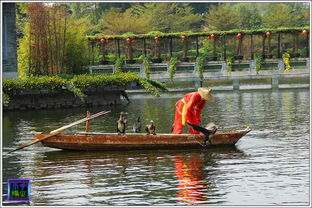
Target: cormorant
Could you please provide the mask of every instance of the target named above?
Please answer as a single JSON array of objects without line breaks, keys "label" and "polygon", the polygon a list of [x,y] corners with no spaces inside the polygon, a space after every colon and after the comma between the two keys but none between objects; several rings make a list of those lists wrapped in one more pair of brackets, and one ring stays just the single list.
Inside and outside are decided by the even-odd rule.
[{"label": "cormorant", "polygon": [[120,115],[120,117],[118,121],[117,122],[117,131],[118,135],[122,134],[126,134],[125,133],[127,127],[127,123],[126,114],[128,113],[121,112]]},{"label": "cormorant", "polygon": [[151,120],[149,125],[148,126],[147,124],[145,129],[147,133],[147,135],[151,134],[156,135],[155,131],[156,129],[155,124],[154,126],[153,120]]},{"label": "cormorant", "polygon": [[190,124],[192,123],[187,122],[187,124],[193,127],[193,129],[202,133],[205,135],[205,139],[204,146],[206,146],[206,145],[211,143],[211,139],[212,137],[216,132],[218,128],[218,126],[217,126],[213,123],[208,123],[205,127],[205,128],[198,125]]},{"label": "cormorant", "polygon": [[138,117],[136,123],[134,123],[133,127],[133,131],[136,133],[141,133],[141,126],[140,117]]}]

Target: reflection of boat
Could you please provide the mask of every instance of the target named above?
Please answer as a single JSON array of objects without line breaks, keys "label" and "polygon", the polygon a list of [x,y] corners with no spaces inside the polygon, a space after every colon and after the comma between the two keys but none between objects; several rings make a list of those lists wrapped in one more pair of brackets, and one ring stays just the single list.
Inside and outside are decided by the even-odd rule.
[{"label": "reflection of boat", "polygon": [[[202,146],[205,140],[205,136],[201,134],[194,135],[190,134],[159,134],[155,135],[135,134],[130,133],[125,135],[118,135],[115,133],[109,133],[83,132],[75,134],[71,134],[57,135],[42,141],[43,146],[61,149],[76,150],[123,150],[146,149],[193,149],[214,147],[221,146],[233,146],[237,141],[251,130],[249,127],[244,130],[223,132],[216,132],[211,139],[211,143],[206,147]],[[47,136],[47,134],[34,134],[39,139]]]}]

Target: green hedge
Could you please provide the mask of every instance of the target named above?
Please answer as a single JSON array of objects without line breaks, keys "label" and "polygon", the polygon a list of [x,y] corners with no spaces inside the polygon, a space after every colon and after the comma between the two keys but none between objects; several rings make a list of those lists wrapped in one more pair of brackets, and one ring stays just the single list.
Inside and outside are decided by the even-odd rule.
[{"label": "green hedge", "polygon": [[157,32],[144,34],[140,34],[126,33],[122,35],[115,35],[97,34],[94,36],[88,36],[86,37],[90,40],[97,40],[102,38],[107,39],[118,39],[123,40],[128,38],[137,39],[153,39],[156,35],[160,38],[181,38],[182,35],[184,35],[191,38],[192,37],[209,36],[207,35],[213,34],[217,36],[236,35],[237,33],[241,33],[246,35],[250,35],[252,34],[256,35],[259,34],[263,34],[269,31],[271,34],[282,33],[287,33],[302,32],[302,30],[305,30],[310,31],[310,27],[294,27],[288,28],[284,27],[282,28],[267,28],[252,30],[241,30],[237,29],[226,31],[218,31],[200,32],[196,32],[194,33],[190,32],[168,33]]},{"label": "green hedge", "polygon": [[[12,79],[3,79],[2,87],[3,89],[3,93],[9,95],[18,94],[22,91],[27,90],[39,90],[46,89],[53,90],[66,89],[76,94],[77,88],[80,92],[89,87],[98,87],[121,86],[125,86],[129,84],[134,82],[146,89],[155,96],[160,97],[160,91],[167,91],[167,88],[162,83],[152,80],[140,77],[140,75],[133,73],[128,73],[118,73],[110,75],[89,75],[91,74],[69,76],[65,75],[44,76]],[[69,90],[69,86],[71,86]]]}]

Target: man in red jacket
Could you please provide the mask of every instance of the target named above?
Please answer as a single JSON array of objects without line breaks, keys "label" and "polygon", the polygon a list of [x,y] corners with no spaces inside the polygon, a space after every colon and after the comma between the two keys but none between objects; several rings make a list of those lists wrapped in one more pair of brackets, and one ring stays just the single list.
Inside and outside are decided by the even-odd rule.
[{"label": "man in red jacket", "polygon": [[[183,126],[188,122],[197,125],[201,124],[200,123],[200,115],[206,103],[206,101],[212,102],[216,99],[212,96],[212,89],[198,88],[198,91],[185,94],[182,99],[177,102],[176,105],[176,110],[172,133],[175,134],[181,134],[182,132]],[[190,130],[190,134],[199,134],[199,132],[194,130],[192,127],[189,127]]]}]

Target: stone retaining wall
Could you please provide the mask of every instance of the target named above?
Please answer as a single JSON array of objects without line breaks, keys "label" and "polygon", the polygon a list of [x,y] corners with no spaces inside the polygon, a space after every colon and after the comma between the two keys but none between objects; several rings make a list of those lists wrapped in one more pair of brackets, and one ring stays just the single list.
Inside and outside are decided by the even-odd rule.
[{"label": "stone retaining wall", "polygon": [[69,108],[89,106],[94,106],[117,105],[122,103],[120,97],[121,91],[119,90],[95,90],[87,92],[83,92],[87,95],[86,102],[82,102],[79,97],[76,97],[73,93],[66,90],[48,91],[29,91],[23,92],[17,95],[10,95],[10,102],[8,107],[3,107],[3,111],[16,110],[23,110],[46,109]]}]

